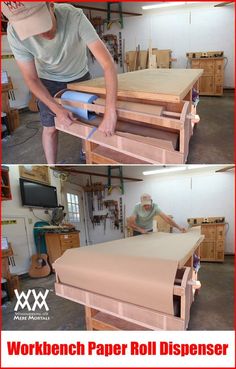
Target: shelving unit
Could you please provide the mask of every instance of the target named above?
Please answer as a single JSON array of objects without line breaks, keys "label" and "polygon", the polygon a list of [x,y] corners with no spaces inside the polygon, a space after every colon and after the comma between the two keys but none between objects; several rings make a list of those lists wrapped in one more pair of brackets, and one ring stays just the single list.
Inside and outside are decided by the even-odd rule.
[{"label": "shelving unit", "polygon": [[9,168],[5,166],[2,166],[1,171],[1,197],[2,201],[11,200],[12,198],[10,182],[9,173]]}]

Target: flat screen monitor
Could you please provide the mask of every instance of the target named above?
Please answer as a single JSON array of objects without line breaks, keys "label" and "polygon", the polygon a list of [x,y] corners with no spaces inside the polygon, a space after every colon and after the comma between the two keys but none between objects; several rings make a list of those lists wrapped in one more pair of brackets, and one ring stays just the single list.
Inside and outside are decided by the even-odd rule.
[{"label": "flat screen monitor", "polygon": [[56,187],[51,186],[35,182],[30,181],[22,178],[20,178],[20,188],[22,201],[22,205],[28,207],[50,208],[55,208],[58,206],[57,195],[57,191]]}]

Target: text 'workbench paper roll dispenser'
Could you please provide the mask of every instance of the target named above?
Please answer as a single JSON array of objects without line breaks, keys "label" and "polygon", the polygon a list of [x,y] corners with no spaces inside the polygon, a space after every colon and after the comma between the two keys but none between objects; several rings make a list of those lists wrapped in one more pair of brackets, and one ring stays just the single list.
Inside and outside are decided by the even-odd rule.
[{"label": "text 'workbench paper roll dispenser'", "polygon": [[95,113],[83,108],[69,106],[65,104],[63,104],[63,100],[92,104],[98,97],[94,95],[75,91],[70,91],[68,90],[63,93],[61,97],[63,107],[68,110],[82,118],[86,120],[91,120],[95,118],[96,117]]}]

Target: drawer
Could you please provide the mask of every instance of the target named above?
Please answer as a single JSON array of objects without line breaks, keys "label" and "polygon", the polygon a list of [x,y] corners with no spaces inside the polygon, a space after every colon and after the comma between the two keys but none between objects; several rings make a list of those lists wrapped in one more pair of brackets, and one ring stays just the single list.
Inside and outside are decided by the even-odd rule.
[{"label": "drawer", "polygon": [[223,95],[223,86],[221,85],[215,85],[214,91],[215,95]]},{"label": "drawer", "polygon": [[71,241],[78,242],[79,240],[79,234],[75,233],[70,233],[72,234],[68,234],[60,235],[60,241],[62,242],[66,242]]},{"label": "drawer", "polygon": [[70,239],[74,241],[72,242],[79,243],[79,233],[77,234],[72,234],[70,235]]},{"label": "drawer", "polygon": [[61,243],[61,248],[63,246],[67,247],[65,246],[70,246],[71,245],[72,246],[74,244],[72,240],[62,240]]},{"label": "drawer", "polygon": [[215,256],[215,242],[209,242],[203,241],[200,247],[200,257],[203,261],[204,259],[208,260],[214,260]]},{"label": "drawer", "polygon": [[73,248],[73,244],[65,244],[61,245],[61,252],[63,253],[67,250],[71,248]]},{"label": "drawer", "polygon": [[210,241],[210,240],[214,241],[216,237],[216,227],[214,226],[206,226],[202,225],[201,228],[201,233],[205,235],[205,240],[203,241]]},{"label": "drawer", "polygon": [[206,61],[200,61],[200,69],[204,69],[203,76],[214,76],[214,61],[208,60],[204,60]]},{"label": "drawer", "polygon": [[216,233],[216,239],[217,241],[224,240],[225,236],[225,227],[223,226],[217,226]]},{"label": "drawer", "polygon": [[223,85],[223,80],[222,76],[216,75],[215,78],[215,84],[218,85]]},{"label": "drawer", "polygon": [[192,60],[191,65],[192,68],[195,69],[200,69],[200,61],[198,60],[194,61],[196,60]]},{"label": "drawer", "polygon": [[213,76],[209,76],[203,75],[200,79],[200,84],[199,89],[201,95],[201,93],[205,94],[209,94],[210,95],[214,93],[214,78]]},{"label": "drawer", "polygon": [[224,259],[224,252],[222,251],[216,251],[216,259],[215,257],[216,261],[223,261]]},{"label": "drawer", "polygon": [[64,234],[62,235],[61,233],[60,238],[60,240],[63,241],[67,241],[72,239],[72,234]]},{"label": "drawer", "polygon": [[216,250],[219,251],[224,251],[224,242],[220,241],[219,241],[217,242],[216,243]]},{"label": "drawer", "polygon": [[216,75],[220,75],[223,76],[224,68],[224,61],[218,60],[216,60],[215,63],[215,73]]}]

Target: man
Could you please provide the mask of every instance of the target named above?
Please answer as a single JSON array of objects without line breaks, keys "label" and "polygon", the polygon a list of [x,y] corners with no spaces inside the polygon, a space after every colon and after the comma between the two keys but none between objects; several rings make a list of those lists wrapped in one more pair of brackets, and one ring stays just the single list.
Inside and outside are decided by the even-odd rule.
[{"label": "man", "polygon": [[51,164],[56,163],[58,135],[54,121],[55,116],[64,125],[69,126],[74,120],[73,114],[54,101],[53,95],[57,92],[65,88],[68,82],[86,80],[90,78],[87,64],[86,47],[88,47],[104,70],[106,89],[106,106],[104,116],[99,128],[106,136],[113,135],[117,119],[116,110],[117,80],[116,70],[113,59],[91,24],[81,10],[67,4],[56,4],[44,2],[2,2],[2,12],[9,20],[7,32],[9,43],[18,65],[26,83],[30,90],[39,100],[40,117],[43,128],[42,140],[47,163]]},{"label": "man", "polygon": [[141,197],[141,202],[136,205],[132,215],[129,219],[128,224],[133,230],[133,235],[136,236],[141,234],[145,234],[153,231],[153,218],[158,215],[169,224],[173,227],[177,228],[181,232],[185,233],[186,229],[181,227],[175,223],[172,219],[161,211],[157,204],[153,203],[151,196],[148,194],[143,194]]}]

